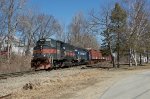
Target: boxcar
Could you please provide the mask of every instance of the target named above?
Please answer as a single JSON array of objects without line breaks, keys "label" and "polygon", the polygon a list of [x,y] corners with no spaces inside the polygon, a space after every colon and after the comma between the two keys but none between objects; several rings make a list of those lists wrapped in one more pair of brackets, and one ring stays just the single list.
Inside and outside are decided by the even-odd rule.
[{"label": "boxcar", "polygon": [[91,64],[96,63],[103,61],[103,58],[101,52],[98,50],[92,49],[88,49],[89,51],[89,56],[90,60],[89,58]]}]

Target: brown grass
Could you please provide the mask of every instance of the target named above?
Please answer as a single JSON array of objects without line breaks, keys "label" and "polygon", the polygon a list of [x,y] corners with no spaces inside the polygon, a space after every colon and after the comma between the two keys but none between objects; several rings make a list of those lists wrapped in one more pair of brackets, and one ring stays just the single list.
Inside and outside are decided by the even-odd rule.
[{"label": "brown grass", "polygon": [[5,58],[7,57],[0,57],[0,74],[5,73],[10,73],[15,72],[26,71],[30,69],[30,65],[31,57],[29,56],[22,56],[15,55],[11,56],[11,58],[9,61]]}]

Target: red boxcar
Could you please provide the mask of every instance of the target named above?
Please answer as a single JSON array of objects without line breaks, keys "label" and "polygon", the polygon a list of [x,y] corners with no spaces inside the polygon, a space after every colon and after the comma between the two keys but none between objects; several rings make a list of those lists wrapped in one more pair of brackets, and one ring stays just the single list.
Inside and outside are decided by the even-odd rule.
[{"label": "red boxcar", "polygon": [[95,60],[96,59],[101,59],[102,57],[102,55],[100,51],[92,49],[89,50],[90,58]]},{"label": "red boxcar", "polygon": [[102,53],[98,50],[92,49],[88,49],[89,51],[90,64],[97,63],[101,61],[102,59]]},{"label": "red boxcar", "polygon": [[93,49],[87,49],[89,50],[90,62],[91,64],[101,62],[107,61],[111,61],[111,56],[110,55],[108,56],[103,57],[101,51]]}]

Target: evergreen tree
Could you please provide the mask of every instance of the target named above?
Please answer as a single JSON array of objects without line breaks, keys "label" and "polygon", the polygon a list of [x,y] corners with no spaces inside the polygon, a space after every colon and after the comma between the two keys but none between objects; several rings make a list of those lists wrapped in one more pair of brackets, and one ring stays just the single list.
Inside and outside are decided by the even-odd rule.
[{"label": "evergreen tree", "polygon": [[115,8],[112,10],[110,18],[111,20],[111,31],[114,35],[116,38],[116,44],[117,58],[117,66],[119,69],[120,55],[120,49],[121,45],[120,47],[121,37],[121,33],[125,32],[126,21],[127,17],[126,11],[117,3],[115,4]]}]

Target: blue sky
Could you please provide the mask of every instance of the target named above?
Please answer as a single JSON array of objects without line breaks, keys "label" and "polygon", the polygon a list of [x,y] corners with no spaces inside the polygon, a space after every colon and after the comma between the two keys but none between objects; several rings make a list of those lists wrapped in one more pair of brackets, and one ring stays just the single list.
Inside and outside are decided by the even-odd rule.
[{"label": "blue sky", "polygon": [[[123,0],[28,0],[27,5],[28,3],[29,7],[37,12],[44,13],[44,14],[53,15],[61,24],[65,25],[65,29],[67,29],[67,27],[70,23],[72,19],[72,18],[76,13],[81,12],[87,17],[89,17],[88,13],[93,9],[97,12],[103,11],[102,10],[102,8],[104,8],[108,6],[114,7],[114,5],[117,1],[118,2]],[[150,0],[148,0],[149,1],[150,3]]]},{"label": "blue sky", "polygon": [[31,0],[27,3],[29,3],[29,5],[33,7],[33,9],[35,8],[36,10],[42,13],[43,13],[47,14],[52,15],[62,23],[66,25],[68,25],[71,21],[72,17],[77,13],[79,12],[83,12],[83,14],[87,16],[91,9],[95,9],[96,11],[100,11],[100,8],[103,7],[104,7],[109,4],[112,5],[119,0]]},{"label": "blue sky", "polygon": [[[99,12],[100,14],[101,9],[109,5],[113,7],[115,2],[121,1],[119,0],[29,0],[27,3],[31,9],[35,10],[35,12],[42,13],[50,15],[52,15],[63,25],[65,25],[65,30],[67,30],[67,28],[71,21],[74,15],[75,15],[79,12],[81,12],[85,15],[83,16],[89,17],[89,12],[93,9],[97,12]],[[101,39],[99,39],[97,40],[101,42]],[[99,38],[98,36],[97,38]]]}]

